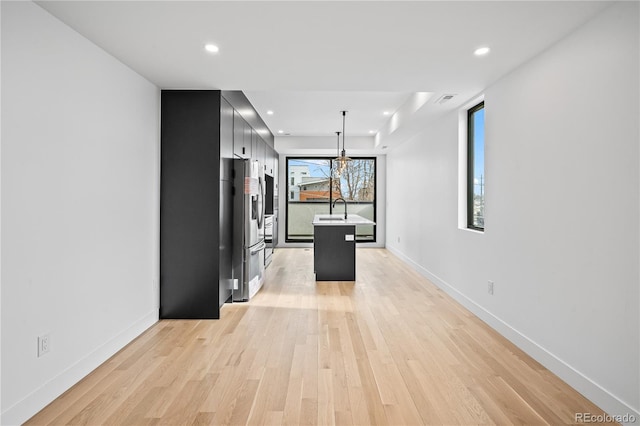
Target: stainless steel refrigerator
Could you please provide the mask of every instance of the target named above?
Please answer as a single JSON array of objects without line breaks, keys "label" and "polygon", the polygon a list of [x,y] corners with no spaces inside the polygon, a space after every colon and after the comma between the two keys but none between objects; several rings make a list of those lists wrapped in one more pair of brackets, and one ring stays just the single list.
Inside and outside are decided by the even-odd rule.
[{"label": "stainless steel refrigerator", "polygon": [[264,261],[265,251],[264,228],[265,206],[264,200],[265,192],[264,171],[257,160],[237,159],[234,162],[234,214],[233,237],[233,301],[249,301],[263,285],[264,279]]}]

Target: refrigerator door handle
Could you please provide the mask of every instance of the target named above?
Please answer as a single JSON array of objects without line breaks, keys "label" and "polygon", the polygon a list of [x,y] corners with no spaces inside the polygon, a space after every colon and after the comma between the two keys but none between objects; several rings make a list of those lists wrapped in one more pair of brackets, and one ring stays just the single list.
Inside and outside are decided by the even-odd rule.
[{"label": "refrigerator door handle", "polygon": [[264,219],[264,197],[263,182],[261,177],[258,177],[259,189],[259,193],[256,197],[259,210],[257,213],[257,220],[258,228],[262,228]]},{"label": "refrigerator door handle", "polygon": [[266,247],[266,245],[264,241],[263,241],[256,247],[250,250],[250,254],[252,255],[257,253],[265,249]]}]

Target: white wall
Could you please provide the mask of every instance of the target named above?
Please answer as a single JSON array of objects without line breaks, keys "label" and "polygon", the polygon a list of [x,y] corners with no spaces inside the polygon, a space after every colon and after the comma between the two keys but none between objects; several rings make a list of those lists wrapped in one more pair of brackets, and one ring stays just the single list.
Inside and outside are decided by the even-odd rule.
[{"label": "white wall", "polygon": [[[158,220],[159,89],[31,2],[2,2],[2,161],[1,165],[2,239],[2,424],[17,424],[27,419],[157,320]],[[37,358],[37,335],[50,334],[50,353]]]},{"label": "white wall", "polygon": [[[458,116],[455,110],[424,123],[423,131],[388,154],[387,247],[414,265],[420,271],[610,414],[637,413],[640,406],[639,221],[640,190],[639,179],[639,35],[638,2],[614,5],[563,40],[486,89],[486,232],[481,234],[457,228]],[[487,294],[487,280],[495,280],[495,295]]]}]

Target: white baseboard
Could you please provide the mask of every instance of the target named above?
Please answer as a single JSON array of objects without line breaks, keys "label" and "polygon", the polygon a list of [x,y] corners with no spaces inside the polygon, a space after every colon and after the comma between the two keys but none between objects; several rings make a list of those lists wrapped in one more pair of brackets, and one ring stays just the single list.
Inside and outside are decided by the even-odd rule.
[{"label": "white baseboard", "polygon": [[3,412],[0,418],[0,425],[6,426],[22,424],[104,362],[158,321],[158,311],[154,310],[143,317],[109,341],[97,348],[91,353],[74,364],[35,390],[26,397]]},{"label": "white baseboard", "polygon": [[394,247],[387,245],[387,249],[437,286],[499,333],[583,395],[610,415],[623,415],[627,414],[635,418],[635,422],[621,423],[627,425],[640,425],[640,410],[621,400],[613,394],[534,341],[491,313],[442,279],[415,262],[409,257]]}]

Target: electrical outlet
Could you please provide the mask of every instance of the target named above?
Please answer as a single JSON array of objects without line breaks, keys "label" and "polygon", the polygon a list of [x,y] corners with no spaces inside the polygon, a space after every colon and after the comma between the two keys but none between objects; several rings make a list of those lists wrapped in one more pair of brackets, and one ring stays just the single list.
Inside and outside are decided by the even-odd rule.
[{"label": "electrical outlet", "polygon": [[494,282],[492,281],[488,281],[488,293],[491,295],[495,294],[494,293]]},{"label": "electrical outlet", "polygon": [[50,336],[47,334],[43,335],[38,337],[38,357],[40,357],[49,352],[50,348]]}]

